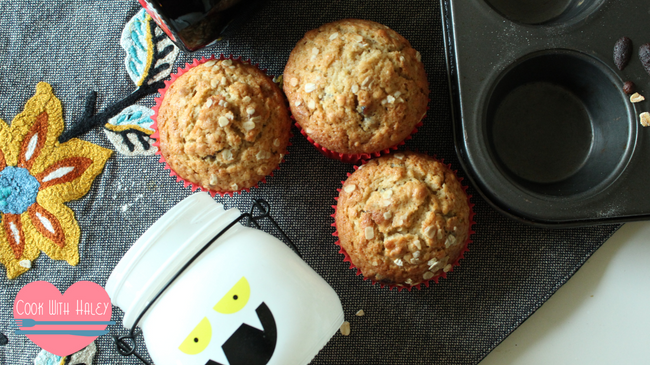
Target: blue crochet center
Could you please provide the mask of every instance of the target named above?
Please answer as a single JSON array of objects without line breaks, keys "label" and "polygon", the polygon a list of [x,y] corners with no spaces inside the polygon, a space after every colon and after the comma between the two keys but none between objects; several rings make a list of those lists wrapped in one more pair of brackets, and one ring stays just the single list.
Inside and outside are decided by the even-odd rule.
[{"label": "blue crochet center", "polygon": [[40,187],[40,184],[35,177],[31,175],[27,169],[19,167],[7,166],[0,173],[0,212],[7,214],[21,214],[27,210],[30,206],[36,202],[36,198]]}]

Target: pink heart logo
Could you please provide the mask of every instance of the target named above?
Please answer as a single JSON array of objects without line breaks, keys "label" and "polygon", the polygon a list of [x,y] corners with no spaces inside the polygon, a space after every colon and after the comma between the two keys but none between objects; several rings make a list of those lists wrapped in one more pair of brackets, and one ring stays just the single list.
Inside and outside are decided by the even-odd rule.
[{"label": "pink heart logo", "polygon": [[19,329],[16,333],[25,334],[30,340],[43,349],[58,356],[66,356],[81,350],[92,342],[105,331],[112,314],[111,300],[104,288],[95,283],[87,281],[81,281],[74,284],[63,294],[51,283],[43,281],[38,281],[25,285],[18,293],[14,302],[14,318]]}]

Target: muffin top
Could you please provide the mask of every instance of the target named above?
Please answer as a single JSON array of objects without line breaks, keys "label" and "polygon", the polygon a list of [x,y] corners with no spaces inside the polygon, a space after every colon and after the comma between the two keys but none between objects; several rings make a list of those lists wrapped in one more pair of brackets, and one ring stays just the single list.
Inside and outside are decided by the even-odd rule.
[{"label": "muffin top", "polygon": [[283,75],[283,88],[289,100],[292,114],[307,135],[320,145],[332,151],[345,154],[353,154],[377,152],[396,145],[410,135],[425,114],[429,95],[428,83],[420,55],[405,38],[389,28],[376,22],[354,19],[347,19],[323,25],[317,29],[309,31],[297,44],[291,53]]},{"label": "muffin top", "polygon": [[350,176],[344,184],[339,196],[335,218],[341,245],[349,255],[352,262],[366,277],[382,283],[400,285],[416,285],[450,270],[464,248],[469,235],[470,221],[470,210],[466,194],[455,174],[448,166],[424,154],[404,151],[369,161]]},{"label": "muffin top", "polygon": [[291,123],[286,106],[279,87],[266,75],[256,67],[246,63],[226,59],[208,61],[190,69],[173,82],[167,89],[158,112],[157,123],[161,152],[169,165],[182,178],[205,188],[221,192],[236,191],[253,186],[274,170],[282,160],[289,142]]}]

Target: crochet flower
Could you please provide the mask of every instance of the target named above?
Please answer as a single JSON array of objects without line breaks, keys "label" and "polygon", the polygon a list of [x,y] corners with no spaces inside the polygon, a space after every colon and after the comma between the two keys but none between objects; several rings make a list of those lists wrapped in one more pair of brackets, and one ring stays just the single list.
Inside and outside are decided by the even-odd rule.
[{"label": "crochet flower", "polygon": [[79,139],[72,139],[62,144],[57,141],[64,128],[61,103],[54,95],[48,83],[38,83],[36,93],[26,104],[23,112],[16,116],[10,126],[0,119],[0,261],[7,268],[7,276],[11,279],[29,270],[32,262],[43,251],[52,259],[65,260],[72,266],[79,262],[78,246],[80,237],[80,229],[72,210],[62,203],[80,198],[88,192],[96,176],[101,173],[112,151]]}]

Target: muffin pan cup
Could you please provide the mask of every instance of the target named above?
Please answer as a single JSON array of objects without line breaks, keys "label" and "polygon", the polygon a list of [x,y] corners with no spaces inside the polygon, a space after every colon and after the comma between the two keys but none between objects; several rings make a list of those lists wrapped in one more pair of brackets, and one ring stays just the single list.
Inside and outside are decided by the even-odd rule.
[{"label": "muffin pan cup", "polygon": [[[650,177],[650,147],[647,142],[649,130],[639,125],[639,114],[650,109],[648,101],[632,104],[622,88],[625,81],[634,81],[640,94],[650,97],[650,76],[643,68],[638,56],[638,47],[650,41],[648,6],[641,1],[603,0],[445,0],[441,1],[454,124],[454,135],[457,153],[470,181],[490,204],[507,216],[529,224],[545,227],[570,227],[650,219],[650,197],[645,188]],[[629,65],[621,72],[616,68],[613,58],[614,43],[623,36],[631,37],[634,51]]]},{"label": "muffin pan cup", "polygon": [[[258,64],[254,64],[249,60],[243,60],[242,57],[235,57],[232,55],[227,55],[220,54],[219,56],[213,55],[208,58],[194,59],[192,63],[186,63],[184,68],[178,68],[176,73],[172,73],[170,79],[165,82],[165,87],[158,91],[160,95],[155,98],[155,104],[152,108],[154,115],[152,116],[153,124],[152,126],[155,131],[151,136],[155,141],[151,144],[159,149],[154,153],[160,157],[159,162],[164,164],[164,170],[170,170],[170,176],[175,177],[177,182],[182,182],[185,188],[190,188],[192,192],[197,190],[207,192],[212,196],[218,195],[222,197],[227,196],[233,197],[235,193],[240,195],[244,192],[250,192],[251,189],[258,188],[260,183],[266,183],[266,178],[273,176],[274,171],[279,170],[280,166],[286,160],[283,158],[278,166],[269,175],[264,177],[257,183],[253,186],[234,191],[218,191],[201,186],[200,184],[185,180],[177,172],[173,170],[164,157],[160,149],[160,139],[158,131],[157,118],[159,114],[159,109],[162,104],[165,95],[169,87],[182,75],[194,67],[212,60],[223,60],[227,59],[252,65],[274,80],[274,77],[268,74],[266,69],[261,69]],[[287,147],[291,146],[291,138],[294,138],[291,132],[289,136],[290,139]],[[290,153],[286,150],[285,156]]]},{"label": "muffin pan cup", "polygon": [[[416,285],[410,285],[406,284],[402,285],[388,284],[377,281],[364,276],[361,271],[352,261],[349,255],[338,239],[335,243],[339,248],[338,252],[344,256],[343,261],[350,264],[349,269],[356,270],[356,276],[363,276],[363,281],[370,280],[373,285],[378,285],[382,288],[386,287],[390,290],[396,288],[400,292],[405,289],[410,292],[414,288],[421,290],[423,285],[428,288],[432,282],[437,284],[441,278],[447,278],[447,274],[453,271],[455,267],[460,266],[460,260],[465,258],[465,253],[469,251],[468,245],[473,242],[472,235],[476,233],[473,228],[476,223],[474,219],[475,213],[473,209],[475,205],[471,201],[472,196],[467,193],[468,186],[462,183],[464,179],[458,176],[458,171],[452,169],[451,163],[446,165],[453,171],[461,185],[466,195],[469,208],[469,223],[468,236],[458,257],[451,263],[452,267],[448,272],[441,271],[441,273]],[[335,222],[330,225],[336,229],[336,215],[337,205],[332,205],[334,212],[331,216]],[[354,166],[355,171],[371,160],[367,159],[362,161],[359,165]],[[337,229],[331,236],[340,237]],[[337,188],[337,192],[340,196],[341,188]],[[333,199],[338,202],[339,198],[338,195]],[[347,178],[351,177],[351,173],[347,173]],[[341,185],[344,185],[345,181],[341,181]],[[440,159],[441,164],[445,161]],[[436,155],[432,156],[437,159]]]}]

